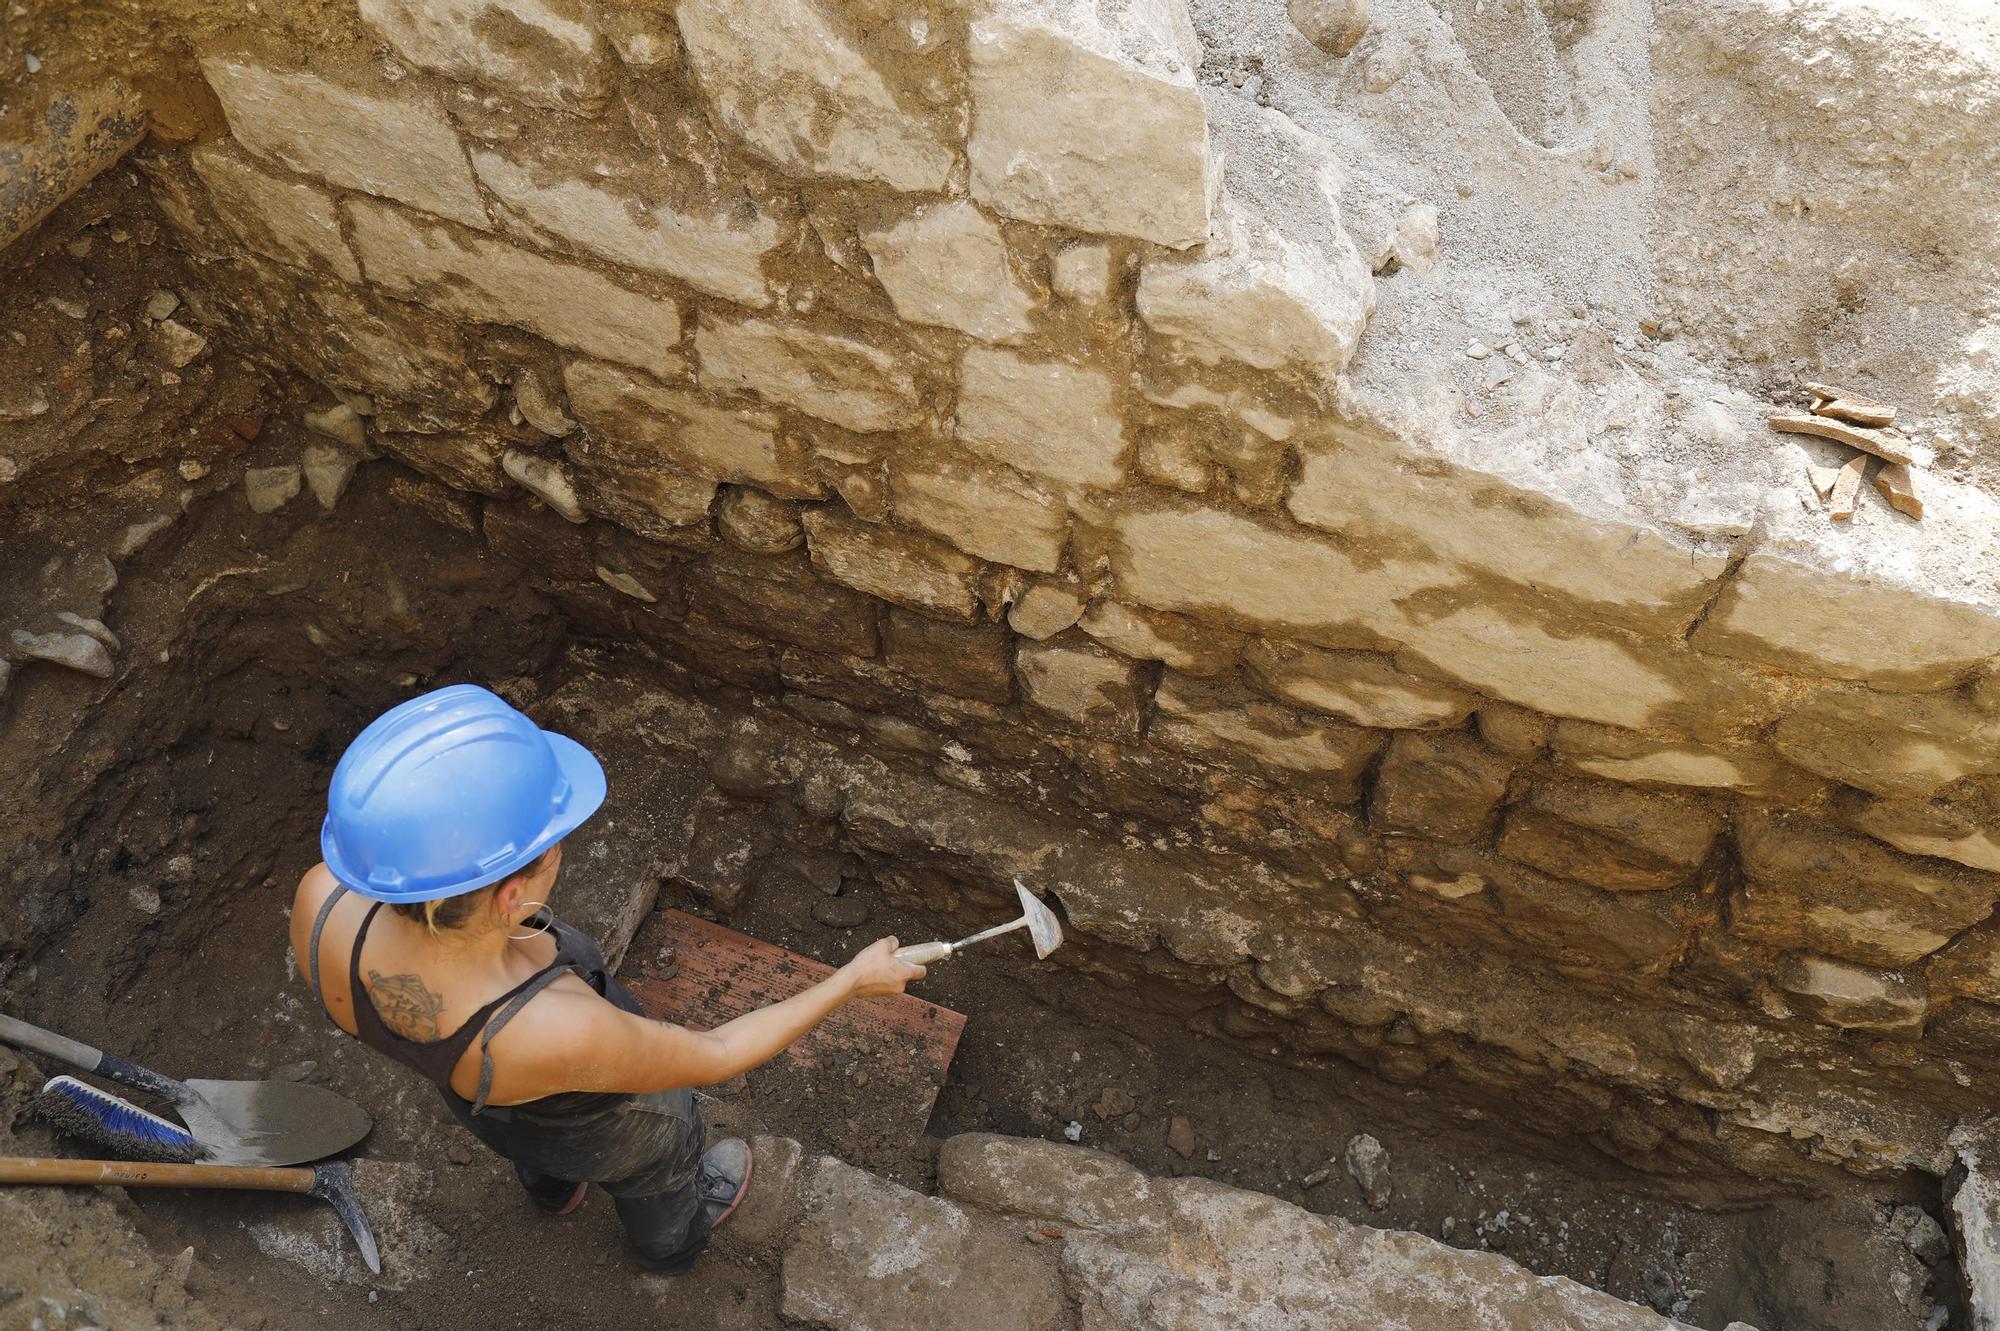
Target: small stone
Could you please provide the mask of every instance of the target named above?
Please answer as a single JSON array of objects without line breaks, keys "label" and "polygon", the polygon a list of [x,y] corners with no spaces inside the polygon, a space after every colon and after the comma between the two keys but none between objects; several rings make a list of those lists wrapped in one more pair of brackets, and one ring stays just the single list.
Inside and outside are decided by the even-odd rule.
[{"label": "small stone", "polygon": [[1841,468],[1822,466],[1809,462],[1806,468],[1809,482],[1815,492],[1822,501],[1830,499],[1841,473]]},{"label": "small stone", "polygon": [[302,1059],[281,1066],[271,1071],[270,1079],[278,1081],[295,1082],[303,1082],[315,1072],[318,1066],[316,1061],[311,1059]]},{"label": "small stone", "polygon": [[796,504],[773,496],[752,487],[724,486],[716,512],[722,537],[739,548],[759,555],[777,555],[799,547],[805,539]]},{"label": "small stone", "polygon": [[1469,358],[1477,360],[1484,360],[1492,354],[1492,349],[1480,341],[1472,341],[1467,344],[1464,354]]},{"label": "small stone", "polygon": [[610,568],[600,563],[594,566],[595,575],[609,587],[646,604],[657,604],[658,597],[629,573]]},{"label": "small stone", "polygon": [[870,914],[867,904],[856,897],[844,895],[818,898],[811,907],[811,915],[818,922],[829,927],[843,929],[855,928],[866,922]]},{"label": "small stone", "polygon": [[1183,1116],[1174,1116],[1170,1122],[1165,1142],[1168,1148],[1185,1159],[1191,1158],[1196,1148],[1197,1141],[1193,1127],[1189,1120]]},{"label": "small stone", "polygon": [[38,56],[32,53],[24,55],[24,62],[28,72],[32,74],[40,73],[43,63]]},{"label": "small stone", "polygon": [[148,297],[144,309],[147,318],[157,323],[167,319],[180,305],[180,299],[175,293],[165,290],[156,290]]},{"label": "small stone", "polygon": [[1287,0],[1287,10],[1293,22],[1308,39],[1327,53],[1340,58],[1348,55],[1366,33],[1369,22],[1368,0]]},{"label": "small stone", "polygon": [[65,247],[67,253],[72,257],[80,259],[89,257],[94,248],[94,240],[88,233],[73,238]]},{"label": "small stone", "polygon": [[207,338],[173,319],[166,319],[158,324],[155,335],[164,356],[174,368],[184,368],[203,353],[207,346]]},{"label": "small stone", "polygon": [[177,464],[177,470],[182,479],[189,482],[199,481],[209,473],[209,467],[198,459],[190,458],[184,458]]},{"label": "small stone", "polygon": [[145,915],[157,915],[162,908],[162,899],[157,889],[147,884],[139,884],[131,887],[128,891],[128,900],[134,909]]},{"label": "small stone", "polygon": [[166,1278],[174,1286],[185,1290],[191,1277],[196,1254],[194,1247],[190,1245],[184,1248],[166,1267]]},{"label": "small stone", "polygon": [[82,302],[67,298],[51,296],[47,300],[47,304],[52,308],[72,319],[80,321],[87,320],[89,310]]},{"label": "small stone", "polygon": [[464,1166],[472,1164],[475,1158],[475,1154],[470,1145],[462,1140],[454,1140],[446,1147],[446,1156],[449,1162],[456,1165]]},{"label": "small stone", "polygon": [[540,432],[552,438],[563,438],[575,432],[579,425],[558,406],[533,370],[523,369],[517,375],[513,384],[514,402],[523,420]]},{"label": "small stone", "polygon": [[502,465],[507,475],[540,498],[564,519],[576,524],[582,524],[588,521],[570,478],[560,463],[516,448],[509,448],[502,454]]},{"label": "small stone", "polygon": [[283,507],[300,493],[303,482],[303,470],[298,464],[289,464],[278,466],[247,469],[244,476],[245,489],[251,509],[258,514],[269,514]]},{"label": "small stone", "polygon": [[1071,1143],[1077,1143],[1081,1141],[1083,1134],[1083,1126],[1081,1122],[1073,1120],[1066,1125],[1063,1131],[1064,1138]]},{"label": "small stone", "polygon": [[1129,1091],[1119,1087],[1105,1087],[1096,1103],[1092,1107],[1094,1113],[1101,1119],[1120,1118],[1138,1108],[1136,1099]]},{"label": "small stone", "polygon": [[1367,1134],[1358,1134],[1349,1140],[1343,1156],[1343,1164],[1361,1191],[1365,1204],[1372,1210],[1382,1209],[1391,1199],[1392,1189],[1389,1177],[1389,1155],[1378,1140]]},{"label": "small stone", "polygon": [[1044,640],[1075,625],[1081,617],[1084,607],[1084,598],[1074,589],[1052,584],[1036,584],[1028,589],[1010,608],[1007,621],[1015,631],[1037,641]]},{"label": "small stone", "polygon": [[169,883],[184,883],[192,881],[195,875],[196,865],[191,855],[181,853],[169,858],[163,868],[162,875]]},{"label": "small stone", "polygon": [[336,507],[358,465],[358,459],[351,453],[326,445],[310,445],[303,450],[302,468],[307,483],[322,509],[330,511]]},{"label": "small stone", "polygon": [[317,412],[306,412],[302,420],[308,429],[355,449],[364,449],[367,443],[365,423],[361,415],[348,403],[341,402]]},{"label": "small stone", "polygon": [[113,661],[106,644],[88,633],[58,634],[54,633],[37,635],[23,630],[15,630],[11,636],[12,645],[22,655],[60,665],[100,678],[110,678],[114,673]]},{"label": "small stone", "polygon": [[1301,1181],[1301,1188],[1308,1191],[1322,1185],[1332,1177],[1338,1168],[1336,1163],[1331,1161],[1308,1173]]},{"label": "small stone", "polygon": [[1917,473],[1908,465],[1887,463],[1875,475],[1873,485],[1896,511],[1920,520],[1924,514],[1924,504],[1917,482]]},{"label": "small stone", "polygon": [[80,630],[100,642],[111,652],[116,653],[122,650],[122,644],[116,635],[101,620],[82,616],[70,611],[57,612],[56,618],[65,625]]}]

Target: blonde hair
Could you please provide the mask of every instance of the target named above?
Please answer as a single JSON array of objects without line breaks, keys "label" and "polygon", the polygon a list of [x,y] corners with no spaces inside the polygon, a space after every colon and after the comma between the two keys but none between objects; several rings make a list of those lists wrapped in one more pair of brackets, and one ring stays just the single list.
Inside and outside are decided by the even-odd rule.
[{"label": "blonde hair", "polygon": [[473,918],[484,903],[513,879],[529,877],[538,872],[556,848],[552,846],[535,859],[506,878],[482,888],[454,896],[422,902],[391,903],[391,909],[405,918],[423,923],[430,934],[436,936],[446,929],[458,928]]}]

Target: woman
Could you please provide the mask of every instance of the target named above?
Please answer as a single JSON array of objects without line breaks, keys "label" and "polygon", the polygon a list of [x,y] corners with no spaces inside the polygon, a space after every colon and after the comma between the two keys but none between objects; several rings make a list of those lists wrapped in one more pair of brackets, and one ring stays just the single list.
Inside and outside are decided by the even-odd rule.
[{"label": "woman", "polygon": [[731,1138],[703,1152],[704,1126],[689,1087],[722,1081],[764,1063],[851,999],[898,993],[925,971],[894,960],[895,938],[881,940],[806,992],[703,1033],[649,1020],[607,970],[598,946],[548,912],[562,860],[561,841],[596,810],[606,793],[602,768],[585,748],[534,723],[484,688],[461,685],[439,690],[385,712],[356,738],[335,769],[321,841],[323,860],[301,879],[292,908],[291,943],[323,1008],[341,1029],[436,1082],[452,1115],[514,1166],[535,1205],[561,1215],[576,1209],[592,1182],[610,1194],[640,1262],[660,1273],[681,1274],[745,1196],[754,1167],[747,1143]]}]

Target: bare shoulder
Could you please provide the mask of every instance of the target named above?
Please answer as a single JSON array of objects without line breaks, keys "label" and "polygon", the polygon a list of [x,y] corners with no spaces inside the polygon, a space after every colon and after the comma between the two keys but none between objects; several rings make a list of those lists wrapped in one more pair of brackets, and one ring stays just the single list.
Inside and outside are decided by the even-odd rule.
[{"label": "bare shoulder", "polygon": [[622,1011],[572,974],[557,981],[520,1012],[494,1041],[495,1051],[504,1053],[505,1067],[530,1095],[561,1092],[624,1089],[635,1063],[644,1062],[658,1025]]},{"label": "bare shoulder", "polygon": [[294,920],[302,913],[307,916],[308,926],[328,898],[339,886],[338,881],[323,862],[316,864],[303,875],[295,891],[293,904]]}]

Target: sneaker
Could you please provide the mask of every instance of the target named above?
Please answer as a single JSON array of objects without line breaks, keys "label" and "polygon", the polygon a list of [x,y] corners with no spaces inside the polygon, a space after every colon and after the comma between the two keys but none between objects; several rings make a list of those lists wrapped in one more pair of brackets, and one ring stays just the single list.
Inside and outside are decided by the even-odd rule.
[{"label": "sneaker", "polygon": [[534,1205],[543,1212],[559,1216],[569,1216],[583,1204],[589,1186],[587,1182],[570,1183],[554,1179],[543,1179],[531,1184],[523,1177],[522,1183]]},{"label": "sneaker", "polygon": [[718,1227],[734,1213],[747,1193],[754,1168],[750,1146],[742,1139],[730,1138],[719,1142],[704,1154],[700,1162],[698,1183],[703,1205],[711,1229]]}]

